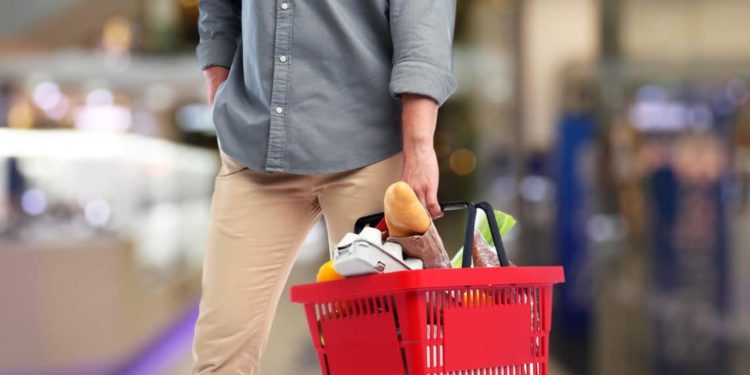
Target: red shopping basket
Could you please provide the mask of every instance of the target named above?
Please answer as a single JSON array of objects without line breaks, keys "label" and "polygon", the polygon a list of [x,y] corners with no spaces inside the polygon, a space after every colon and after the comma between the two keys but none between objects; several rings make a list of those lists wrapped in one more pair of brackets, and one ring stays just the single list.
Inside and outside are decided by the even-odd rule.
[{"label": "red shopping basket", "polygon": [[[379,274],[329,282],[294,286],[291,290],[291,301],[304,304],[309,328],[324,375],[379,375],[402,374],[418,375],[449,374],[524,374],[547,375],[549,339],[551,323],[552,285],[565,281],[562,267],[520,267],[470,268],[475,213],[477,206],[486,212],[501,263],[507,267],[508,262],[491,208],[487,203],[452,202],[443,204],[444,210],[469,209],[462,269],[436,269]],[[355,231],[382,218],[382,213],[359,219]]]}]

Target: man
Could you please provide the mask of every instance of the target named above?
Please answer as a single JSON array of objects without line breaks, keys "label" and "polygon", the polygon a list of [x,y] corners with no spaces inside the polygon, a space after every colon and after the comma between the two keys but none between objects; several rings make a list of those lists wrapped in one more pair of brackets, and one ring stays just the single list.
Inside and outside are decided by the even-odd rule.
[{"label": "man", "polygon": [[330,242],[336,243],[351,229],[356,218],[382,210],[385,187],[401,179],[410,184],[433,217],[442,215],[437,201],[438,169],[433,140],[438,108],[455,90],[451,49],[456,0],[200,0],[198,59],[208,85],[208,95],[217,129],[222,165],[216,179],[208,244],[205,256],[202,297],[194,344],[194,374],[259,374],[260,357],[265,348],[277,304],[302,240],[321,214],[325,217]]}]

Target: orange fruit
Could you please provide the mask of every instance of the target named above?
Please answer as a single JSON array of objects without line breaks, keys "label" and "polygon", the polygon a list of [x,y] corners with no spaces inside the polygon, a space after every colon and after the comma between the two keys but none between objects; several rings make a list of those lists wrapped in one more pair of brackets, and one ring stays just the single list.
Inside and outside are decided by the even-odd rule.
[{"label": "orange fruit", "polygon": [[494,300],[493,296],[489,295],[483,291],[468,291],[463,293],[463,306],[474,307],[486,306],[494,304]]},{"label": "orange fruit", "polygon": [[337,273],[333,266],[333,261],[329,260],[321,266],[317,274],[316,281],[319,282],[325,282],[330,281],[341,280],[345,279],[345,277]]}]

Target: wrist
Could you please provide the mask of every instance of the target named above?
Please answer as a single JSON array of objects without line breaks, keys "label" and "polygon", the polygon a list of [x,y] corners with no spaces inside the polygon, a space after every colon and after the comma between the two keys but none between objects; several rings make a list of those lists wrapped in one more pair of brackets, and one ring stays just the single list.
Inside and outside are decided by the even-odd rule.
[{"label": "wrist", "polygon": [[434,148],[432,140],[428,140],[430,141],[424,140],[404,142],[403,153],[405,161],[416,161],[431,157],[434,155]]},{"label": "wrist", "polygon": [[203,70],[203,74],[205,78],[209,81],[213,82],[218,81],[222,81],[226,79],[230,70],[225,67],[221,66],[210,66]]},{"label": "wrist", "polygon": [[403,139],[403,146],[405,152],[417,151],[432,150],[434,144],[432,136],[405,136]]},{"label": "wrist", "polygon": [[432,99],[417,95],[405,94],[402,96],[403,104],[402,123],[403,137],[403,144],[404,154],[407,159],[414,159],[429,156],[434,154],[434,135],[437,117],[437,107],[435,103]]}]

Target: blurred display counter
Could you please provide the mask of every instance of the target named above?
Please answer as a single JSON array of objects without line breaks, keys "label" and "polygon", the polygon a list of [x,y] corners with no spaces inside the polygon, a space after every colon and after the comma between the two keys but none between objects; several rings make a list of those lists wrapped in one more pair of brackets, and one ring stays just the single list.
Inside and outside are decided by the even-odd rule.
[{"label": "blurred display counter", "polygon": [[71,240],[105,236],[132,240],[139,266],[154,270],[157,275],[183,262],[193,267],[200,267],[213,187],[213,179],[219,165],[217,152],[138,135],[62,130],[0,130],[0,238],[11,238],[20,241],[55,241],[65,237]]},{"label": "blurred display counter", "polygon": [[91,81],[92,77],[105,80],[114,86],[130,92],[140,92],[156,83],[167,83],[178,97],[203,98],[203,79],[195,60],[195,55],[191,51],[183,54],[150,56],[139,54],[129,54],[124,64],[114,66],[99,53],[90,50],[75,48],[62,48],[51,52],[37,51],[24,53],[0,54],[0,77],[16,77],[20,79],[28,79],[30,72],[45,72],[46,76],[54,77],[62,84],[79,84]]},{"label": "blurred display counter", "polygon": [[120,374],[161,373],[141,369],[150,358],[161,353],[161,342],[179,325],[180,350],[186,351],[185,322],[194,314],[200,287],[200,273],[214,179],[219,163],[215,151],[132,134],[65,130],[0,130],[0,310],[0,374]]},{"label": "blurred display counter", "polygon": [[82,241],[58,242],[0,242],[0,292],[3,307],[0,311],[0,328],[3,338],[0,342],[0,374],[31,373],[108,373],[128,362],[187,310],[194,306],[199,288],[200,270],[186,268],[156,282],[143,277],[132,243],[109,238],[96,238]]}]

